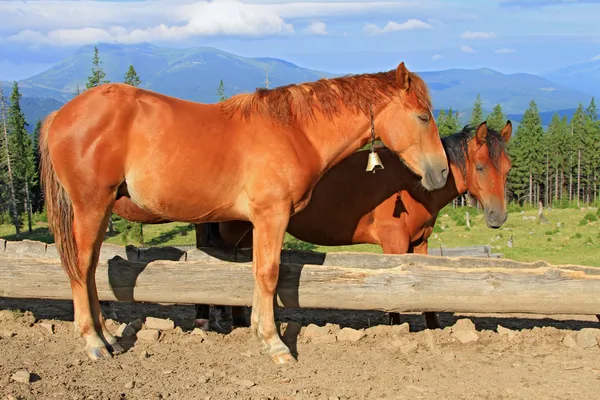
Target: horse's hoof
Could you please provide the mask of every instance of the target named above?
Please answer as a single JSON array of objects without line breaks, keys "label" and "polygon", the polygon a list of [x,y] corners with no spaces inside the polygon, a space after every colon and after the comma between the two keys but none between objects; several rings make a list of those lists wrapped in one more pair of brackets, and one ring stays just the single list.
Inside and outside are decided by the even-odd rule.
[{"label": "horse's hoof", "polygon": [[110,353],[107,348],[103,347],[97,347],[99,348],[95,348],[87,349],[85,351],[86,355],[92,360],[94,361],[104,359],[109,359],[112,357]]},{"label": "horse's hoof", "polygon": [[290,364],[295,363],[298,361],[291,355],[292,354],[288,351],[284,352],[280,352],[275,354],[270,355],[272,360],[275,364]]},{"label": "horse's hoof", "polygon": [[124,348],[118,343],[114,343],[109,345],[111,351],[113,355],[117,355],[121,354],[125,352]]}]

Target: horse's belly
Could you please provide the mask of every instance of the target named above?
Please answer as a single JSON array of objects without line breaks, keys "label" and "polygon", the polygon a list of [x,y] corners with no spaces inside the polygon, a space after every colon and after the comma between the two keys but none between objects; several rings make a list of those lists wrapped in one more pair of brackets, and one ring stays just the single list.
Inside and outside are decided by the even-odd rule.
[{"label": "horse's belly", "polygon": [[209,182],[192,184],[188,182],[178,182],[174,180],[146,179],[139,179],[132,174],[126,177],[126,181],[130,199],[135,203],[147,210],[165,219],[176,221],[195,223],[224,221],[229,220],[247,220],[247,200],[244,193],[224,190],[217,185],[213,185]]}]

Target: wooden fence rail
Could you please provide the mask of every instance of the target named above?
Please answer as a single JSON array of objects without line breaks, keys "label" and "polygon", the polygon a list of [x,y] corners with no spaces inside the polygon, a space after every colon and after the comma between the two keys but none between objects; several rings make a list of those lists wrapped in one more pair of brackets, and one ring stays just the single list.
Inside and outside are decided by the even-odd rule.
[{"label": "wooden fence rail", "polygon": [[[331,308],[411,312],[530,313],[543,314],[600,314],[600,268],[571,265],[554,266],[545,262],[523,263],[497,258],[452,258],[409,254],[403,255],[388,255],[368,253],[317,253],[302,251],[282,251],[282,262],[277,294],[278,304],[283,307]],[[138,249],[132,246],[126,248],[104,244],[96,276],[100,300],[195,304],[251,305],[253,285],[251,266],[251,251],[226,252],[212,248],[190,250],[186,252],[173,248]],[[0,243],[5,251],[0,251],[0,297],[71,299],[71,291],[66,274],[62,270],[53,245],[30,241]]]}]

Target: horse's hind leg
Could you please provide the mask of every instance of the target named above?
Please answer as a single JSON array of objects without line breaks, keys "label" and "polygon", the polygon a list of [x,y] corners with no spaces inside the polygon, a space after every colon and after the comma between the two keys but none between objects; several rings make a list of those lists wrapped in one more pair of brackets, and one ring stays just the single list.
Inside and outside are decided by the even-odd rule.
[{"label": "horse's hind leg", "polygon": [[73,198],[73,228],[75,243],[77,247],[77,265],[82,281],[71,280],[75,319],[74,323],[76,331],[83,337],[86,343],[85,353],[93,360],[110,357],[109,349],[116,354],[123,352],[123,348],[118,344],[116,338],[105,328],[105,320],[100,307],[95,279],[95,273],[99,258],[100,250],[108,222],[112,205],[114,201],[114,193],[109,192],[100,197],[96,192],[93,200],[86,196],[85,201],[77,201]]}]

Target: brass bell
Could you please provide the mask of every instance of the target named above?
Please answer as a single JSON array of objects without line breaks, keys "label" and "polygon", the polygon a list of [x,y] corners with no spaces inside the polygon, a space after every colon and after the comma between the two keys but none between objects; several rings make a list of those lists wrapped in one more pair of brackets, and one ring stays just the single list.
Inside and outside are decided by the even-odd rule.
[{"label": "brass bell", "polygon": [[384,167],[378,155],[375,151],[371,151],[373,152],[370,152],[368,158],[368,162],[366,170],[368,172],[373,171],[371,172],[375,173],[377,169],[384,169]]}]

